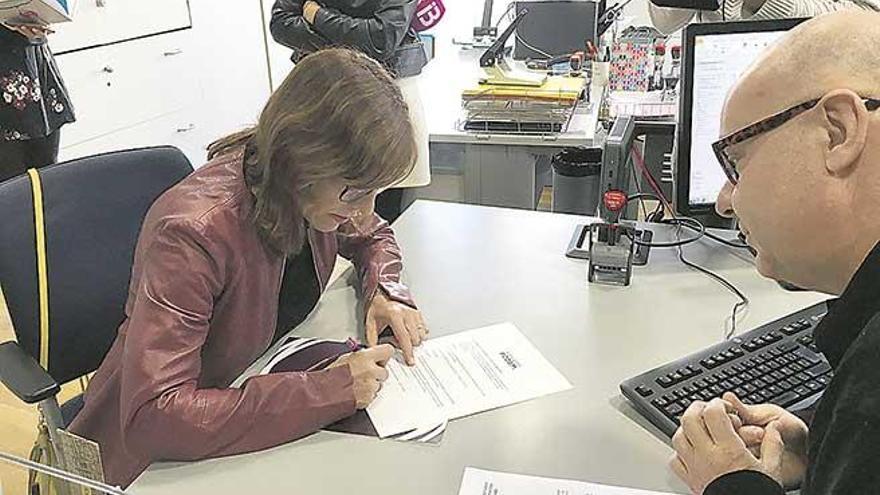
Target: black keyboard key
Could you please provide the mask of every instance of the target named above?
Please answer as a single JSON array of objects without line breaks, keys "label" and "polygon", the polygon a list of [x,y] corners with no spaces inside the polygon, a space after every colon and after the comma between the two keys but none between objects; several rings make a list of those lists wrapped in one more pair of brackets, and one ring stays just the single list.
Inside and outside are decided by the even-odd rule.
[{"label": "black keyboard key", "polygon": [[809,381],[811,378],[810,376],[803,372],[801,372],[795,375],[795,376],[801,380],[803,382]]},{"label": "black keyboard key", "polygon": [[684,412],[684,408],[683,408],[678,404],[672,404],[665,408],[665,411],[670,417],[675,418]]},{"label": "black keyboard key", "polygon": [[761,391],[757,394],[761,396],[763,401],[769,401],[775,394],[771,393],[768,389],[766,389]]},{"label": "black keyboard key", "polygon": [[786,379],[779,382],[776,385],[783,389],[785,391],[787,391],[795,387],[794,382],[793,384],[790,380]]},{"label": "black keyboard key", "polygon": [[729,391],[736,387],[729,381],[726,380],[719,383],[719,387],[721,387],[721,389],[725,391]]},{"label": "black keyboard key", "polygon": [[780,330],[780,331],[786,335],[793,335],[798,332],[802,330],[803,329],[799,326],[796,327],[792,325],[788,325],[784,327]]},{"label": "black keyboard key", "polygon": [[731,368],[726,368],[728,369],[724,369],[721,373],[725,378],[729,378],[737,375],[737,372]]},{"label": "black keyboard key", "polygon": [[770,393],[774,396],[780,395],[783,391],[779,386],[775,385],[771,385],[767,387],[767,391]]},{"label": "black keyboard key", "polygon": [[700,361],[700,363],[704,368],[709,369],[713,369],[719,365],[721,363],[717,363],[713,358],[708,358]]},{"label": "black keyboard key", "polygon": [[775,365],[775,368],[780,368],[785,366],[789,364],[787,360],[780,357],[778,357],[772,361]]},{"label": "black keyboard key", "polygon": [[697,388],[691,385],[687,385],[683,387],[682,386],[682,390],[688,394],[694,394],[697,392]]},{"label": "black keyboard key", "polygon": [[794,388],[794,392],[800,397],[802,398],[807,397],[815,393],[806,387],[801,385]]},{"label": "black keyboard key", "polygon": [[739,387],[744,383],[743,380],[735,376],[729,379],[730,383],[735,387]]},{"label": "black keyboard key", "polygon": [[827,376],[823,376],[816,378],[816,381],[822,385],[823,387],[827,387],[832,379],[830,377],[826,375]]},{"label": "black keyboard key", "polygon": [[662,398],[657,398],[653,400],[652,399],[651,404],[660,409],[663,409],[670,403]]},{"label": "black keyboard key", "polygon": [[661,386],[665,388],[668,388],[673,385],[673,381],[667,376],[661,376],[656,379],[657,383]]},{"label": "black keyboard key", "polygon": [[749,393],[742,387],[738,387],[733,390],[733,392],[736,396],[741,398],[746,396]]},{"label": "black keyboard key", "polygon": [[737,347],[734,347],[730,349],[730,351],[736,358],[741,357],[746,354],[745,353],[741,348]]},{"label": "black keyboard key", "polygon": [[762,389],[767,386],[767,383],[763,380],[765,379],[757,378],[759,379],[755,379],[752,383],[756,388],[761,389]]},{"label": "black keyboard key", "polygon": [[684,398],[679,401],[678,404],[685,410],[688,408],[693,401],[692,400],[688,398]]},{"label": "black keyboard key", "polygon": [[790,342],[787,343],[779,344],[778,349],[779,349],[783,351],[783,353],[789,353],[797,349],[797,345]]},{"label": "black keyboard key", "polygon": [[823,389],[822,385],[815,381],[810,381],[805,384],[807,388],[814,392],[817,392],[822,390]]},{"label": "black keyboard key", "polygon": [[691,377],[701,374],[703,371],[699,368],[694,365],[687,365],[686,369]]},{"label": "black keyboard key", "polygon": [[797,386],[803,384],[806,380],[802,379],[799,375],[796,375],[789,378],[789,381]]},{"label": "black keyboard key", "polygon": [[702,400],[707,402],[714,398],[715,396],[711,391],[707,390],[702,390],[699,394]]},{"label": "black keyboard key", "polygon": [[635,389],[638,394],[643,397],[648,397],[654,393],[652,390],[644,386],[637,386]]},{"label": "black keyboard key", "polygon": [[746,400],[748,404],[760,404],[764,402],[764,400],[762,396],[756,393],[748,395],[744,400]]},{"label": "black keyboard key", "polygon": [[763,381],[769,386],[774,384],[778,382],[778,380],[775,376],[771,375],[770,375],[763,377]]},{"label": "black keyboard key", "polygon": [[726,390],[722,389],[719,385],[712,385],[708,390],[716,396],[720,396]]},{"label": "black keyboard key", "polygon": [[705,382],[711,385],[717,384],[720,381],[714,377],[710,375],[704,378]]},{"label": "black keyboard key", "polygon": [[786,366],[784,367],[783,367],[778,370],[784,377],[788,377],[794,374],[795,373],[790,367]]},{"label": "black keyboard key", "polygon": [[666,394],[661,397],[668,403],[671,403],[676,401],[678,399],[672,394]]},{"label": "black keyboard key", "polygon": [[712,376],[714,378],[719,382],[725,380],[726,378],[723,374],[717,373],[713,373]]},{"label": "black keyboard key", "polygon": [[730,368],[733,369],[737,374],[741,374],[745,372],[746,372],[746,368],[740,364],[735,364]]},{"label": "black keyboard key", "polygon": [[747,351],[752,352],[759,348],[756,344],[750,341],[743,344],[742,347],[747,350]]},{"label": "black keyboard key", "polygon": [[751,371],[746,371],[740,374],[740,378],[741,378],[746,381],[750,381],[758,377],[758,376]]},{"label": "black keyboard key", "polygon": [[777,380],[781,380],[786,379],[788,375],[784,373],[780,370],[776,370],[771,373],[770,376]]},{"label": "black keyboard key", "polygon": [[784,351],[783,351],[778,348],[773,348],[768,351],[769,353],[770,354],[775,357],[778,357],[784,354]]},{"label": "black keyboard key", "polygon": [[669,375],[673,383],[678,383],[684,380],[684,377],[678,372],[674,372]]},{"label": "black keyboard key", "polygon": [[749,394],[755,393],[758,389],[753,383],[747,383],[742,386],[742,388]]},{"label": "black keyboard key", "polygon": [[810,363],[815,364],[822,362],[822,359],[815,353],[805,349],[799,349],[794,353],[799,356],[799,363],[801,360],[805,360]]},{"label": "black keyboard key", "polygon": [[824,375],[827,372],[832,370],[831,366],[827,363],[824,362],[805,371],[806,374],[813,378]]},{"label": "black keyboard key", "polygon": [[762,374],[767,374],[771,372],[772,371],[770,367],[766,364],[762,364],[756,367],[756,371]]},{"label": "black keyboard key", "polygon": [[800,397],[795,392],[789,391],[770,400],[771,403],[780,406],[784,408],[799,401]]},{"label": "black keyboard key", "polygon": [[676,389],[673,393],[678,399],[681,399],[687,396],[688,395],[687,393],[680,389]]},{"label": "black keyboard key", "polygon": [[701,390],[706,388],[710,385],[703,379],[696,380],[698,381],[693,382],[693,385],[697,387],[697,389]]},{"label": "black keyboard key", "polygon": [[805,368],[799,364],[795,362],[788,365],[788,368],[792,370],[794,372],[792,373],[797,373],[803,370]]},{"label": "black keyboard key", "polygon": [[726,362],[735,359],[737,356],[733,354],[730,350],[722,352],[721,354]]}]

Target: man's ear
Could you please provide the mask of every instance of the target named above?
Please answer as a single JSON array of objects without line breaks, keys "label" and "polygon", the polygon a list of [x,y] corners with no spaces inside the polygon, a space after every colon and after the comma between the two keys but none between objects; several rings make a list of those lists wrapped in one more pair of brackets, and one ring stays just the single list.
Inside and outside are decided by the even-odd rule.
[{"label": "man's ear", "polygon": [[825,151],[826,161],[826,169],[834,175],[846,174],[855,166],[865,147],[869,122],[869,115],[862,98],[850,90],[835,90],[825,95],[817,106],[823,126],[828,137],[827,147]]}]

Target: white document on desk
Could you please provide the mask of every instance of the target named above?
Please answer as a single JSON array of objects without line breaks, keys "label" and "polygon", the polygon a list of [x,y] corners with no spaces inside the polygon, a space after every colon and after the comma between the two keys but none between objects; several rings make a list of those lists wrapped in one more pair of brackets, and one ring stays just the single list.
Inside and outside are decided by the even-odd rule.
[{"label": "white document on desk", "polygon": [[429,340],[415,350],[417,365],[408,368],[397,356],[386,365],[390,376],[367,411],[380,437],[384,438],[416,429],[425,429],[458,418],[550,394],[570,389],[571,385],[541,354],[513,324],[505,323]]},{"label": "white document on desk", "polygon": [[465,471],[458,495],[672,495],[665,493],[595,484],[580,481],[548,478],[498,472],[484,470],[467,467]]}]

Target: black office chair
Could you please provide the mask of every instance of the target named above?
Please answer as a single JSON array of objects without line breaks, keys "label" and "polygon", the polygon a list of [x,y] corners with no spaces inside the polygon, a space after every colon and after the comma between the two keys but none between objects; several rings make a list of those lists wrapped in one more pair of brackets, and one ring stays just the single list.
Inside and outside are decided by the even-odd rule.
[{"label": "black office chair", "polygon": [[192,172],[192,166],[182,152],[172,147],[157,147],[102,154],[55,165],[39,170],[44,214],[49,320],[48,370],[40,367],[41,319],[37,261],[34,197],[31,177],[23,175],[0,184],[0,280],[18,342],[0,343],[0,381],[25,403],[38,405],[51,437],[57,428],[66,428],[82,405],[81,396],[60,408],[56,399],[61,384],[77,379],[97,369],[111,346],[123,317],[135,246],[145,214],[158,196]]}]

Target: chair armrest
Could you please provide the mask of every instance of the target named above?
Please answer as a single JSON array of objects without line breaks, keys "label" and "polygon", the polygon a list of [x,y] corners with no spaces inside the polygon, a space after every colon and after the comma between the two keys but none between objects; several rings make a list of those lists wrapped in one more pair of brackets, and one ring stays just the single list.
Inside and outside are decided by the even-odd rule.
[{"label": "chair armrest", "polygon": [[27,404],[34,404],[55,396],[60,390],[60,386],[55,381],[38,363],[34,358],[29,355],[15,342],[10,341],[0,344],[0,380],[14,395]]}]

